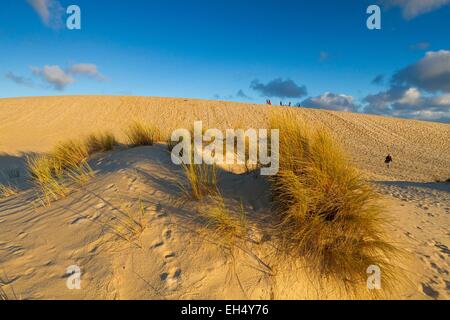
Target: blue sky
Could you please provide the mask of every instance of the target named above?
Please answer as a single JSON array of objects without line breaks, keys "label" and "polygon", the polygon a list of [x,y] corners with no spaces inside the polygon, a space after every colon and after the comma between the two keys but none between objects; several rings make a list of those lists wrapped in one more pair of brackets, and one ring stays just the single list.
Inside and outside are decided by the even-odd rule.
[{"label": "blue sky", "polygon": [[[450,0],[361,0],[331,1],[207,0],[113,0],[2,0],[0,15],[0,97],[87,94],[141,95],[215,99],[259,103],[269,99],[278,104],[280,100],[309,107],[362,112],[446,122],[450,122]],[[81,8],[82,30],[67,30],[65,8],[75,3]],[[371,4],[378,4],[382,10],[382,30],[368,30],[366,9]]]}]

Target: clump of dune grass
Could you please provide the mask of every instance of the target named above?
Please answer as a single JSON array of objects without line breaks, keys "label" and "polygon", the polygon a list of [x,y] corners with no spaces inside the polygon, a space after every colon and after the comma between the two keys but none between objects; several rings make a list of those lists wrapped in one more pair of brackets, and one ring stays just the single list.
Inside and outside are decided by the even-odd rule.
[{"label": "clump of dune grass", "polygon": [[88,154],[93,154],[99,152],[104,152],[111,151],[118,143],[114,135],[110,132],[102,132],[100,133],[92,134],[87,137],[85,142],[87,147]]},{"label": "clump of dune grass", "polygon": [[159,129],[151,125],[135,121],[131,124],[130,124],[125,133],[128,139],[129,144],[132,146],[152,146],[160,137],[160,133]]},{"label": "clump of dune grass", "polygon": [[273,201],[273,209],[280,221],[276,228],[277,234],[281,241],[280,250],[293,257],[303,257],[308,266],[322,278],[337,280],[344,284],[346,289],[353,289],[359,285],[365,285],[367,278],[366,269],[373,264],[379,266],[383,273],[383,289],[387,288],[395,272],[390,260],[399,252],[386,240],[383,228],[386,222],[381,209],[377,204],[378,196],[369,184],[365,182],[358,172],[349,162],[340,148],[325,129],[308,126],[298,118],[280,115],[271,119],[272,128],[280,130],[280,172],[271,178],[271,185]]},{"label": "clump of dune grass", "polygon": [[183,182],[178,183],[179,188],[186,197],[195,200],[202,200],[206,196],[212,195],[216,195],[218,191],[217,186],[217,168],[215,165],[201,164],[194,164],[193,161],[189,164],[182,164],[182,170],[184,178]]},{"label": "clump of dune grass", "polygon": [[27,158],[27,167],[30,174],[32,183],[37,187],[41,194],[42,199],[44,203],[48,204],[53,201],[66,197],[69,193],[69,189],[63,182],[63,171],[52,156],[48,155],[40,155],[38,156]]},{"label": "clump of dune grass", "polygon": [[41,198],[44,204],[47,205],[54,201],[58,200],[67,196],[71,190],[69,184],[74,183],[81,185],[86,184],[94,174],[92,169],[88,163],[88,158],[89,154],[87,145],[84,141],[70,140],[59,144],[48,154],[47,154],[27,158],[27,167],[30,174],[32,183],[37,187],[41,194]]},{"label": "clump of dune grass", "polygon": [[18,194],[19,192],[19,191],[16,187],[9,185],[0,184],[0,198],[7,198]]},{"label": "clump of dune grass", "polygon": [[242,291],[246,292],[239,279],[239,275],[236,269],[237,261],[235,255],[235,250],[239,250],[256,262],[255,268],[267,275],[274,275],[272,268],[247,245],[252,242],[251,237],[252,229],[249,225],[246,212],[242,201],[238,208],[236,205],[227,205],[222,195],[218,191],[217,194],[208,197],[203,206],[200,207],[198,211],[200,217],[205,226],[205,236],[211,241],[220,246],[229,261],[231,269],[230,270],[235,276]]},{"label": "clump of dune grass", "polygon": [[[178,141],[172,141],[171,137],[170,139],[169,137],[166,141],[167,148],[169,152],[172,152],[175,146],[183,141],[183,140],[182,136]],[[181,151],[179,155],[181,157],[183,156],[183,152]],[[191,144],[193,144],[193,141],[191,141]]]},{"label": "clump of dune grass", "polygon": [[173,152],[172,151],[174,148],[179,142],[174,141],[173,142],[171,138],[167,139],[166,142],[167,148],[169,152]]},{"label": "clump of dune grass", "polygon": [[205,220],[206,226],[217,237],[226,244],[230,244],[239,239],[245,238],[247,231],[247,226],[246,213],[242,204],[241,205],[238,213],[234,214],[228,209],[221,194],[218,193],[209,197],[209,201],[207,207],[202,207],[199,211],[200,216]]},{"label": "clump of dune grass", "polygon": [[81,163],[86,162],[89,156],[89,151],[88,147],[86,143],[80,140],[67,140],[69,141],[62,142],[56,145],[56,146],[51,153],[51,157],[53,158],[55,169],[59,170],[63,170],[69,168],[74,168],[80,165]]}]

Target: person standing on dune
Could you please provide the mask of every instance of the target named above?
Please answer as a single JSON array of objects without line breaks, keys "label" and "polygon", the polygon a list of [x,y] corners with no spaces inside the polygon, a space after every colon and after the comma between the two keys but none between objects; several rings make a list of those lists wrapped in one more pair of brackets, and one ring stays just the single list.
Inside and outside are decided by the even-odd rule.
[{"label": "person standing on dune", "polygon": [[389,169],[391,164],[393,161],[393,159],[391,155],[389,154],[388,154],[385,160],[385,163],[388,169]]}]

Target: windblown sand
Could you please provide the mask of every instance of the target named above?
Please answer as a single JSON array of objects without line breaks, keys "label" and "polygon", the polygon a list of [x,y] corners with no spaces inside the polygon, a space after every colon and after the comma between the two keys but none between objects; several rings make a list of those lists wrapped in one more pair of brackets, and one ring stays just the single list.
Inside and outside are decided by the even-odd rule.
[{"label": "windblown sand", "polygon": [[[64,97],[0,99],[0,183],[14,183],[22,189],[18,195],[0,200],[0,278],[9,294],[25,299],[69,299],[73,298],[96,299],[293,299],[297,298],[314,299],[348,298],[332,285],[320,288],[293,263],[280,263],[270,252],[271,240],[256,234],[261,241],[230,255],[223,252],[218,244],[212,242],[195,222],[196,205],[181,202],[176,182],[181,170],[172,164],[164,145],[131,149],[120,147],[113,152],[95,155],[91,163],[97,175],[88,185],[75,191],[67,198],[53,203],[50,207],[42,207],[36,200],[36,193],[27,182],[24,160],[27,155],[49,151],[57,142],[71,138],[78,138],[96,131],[111,130],[124,142],[123,131],[132,120],[150,121],[168,133],[177,128],[191,128],[195,120],[202,120],[207,128],[251,127],[256,128],[267,127],[268,114],[273,107],[200,100],[134,97],[75,96]],[[450,291],[449,263],[450,183],[440,182],[450,178],[450,125],[302,108],[283,108],[285,112],[300,113],[308,120],[327,127],[343,146],[353,161],[384,195],[385,212],[393,221],[391,235],[394,241],[412,254],[407,264],[409,283],[387,298],[449,299]],[[266,181],[253,175],[240,175],[222,171],[220,186],[232,207],[242,200],[252,222],[271,214]],[[108,228],[127,212],[136,212],[141,201],[145,209],[145,230],[135,243],[122,241],[109,232]],[[68,290],[66,268],[76,264],[82,268],[82,290]],[[382,161],[388,152],[394,157],[393,167],[388,170]],[[10,177],[11,169],[19,169],[20,177]],[[255,256],[272,267],[269,271]]]}]

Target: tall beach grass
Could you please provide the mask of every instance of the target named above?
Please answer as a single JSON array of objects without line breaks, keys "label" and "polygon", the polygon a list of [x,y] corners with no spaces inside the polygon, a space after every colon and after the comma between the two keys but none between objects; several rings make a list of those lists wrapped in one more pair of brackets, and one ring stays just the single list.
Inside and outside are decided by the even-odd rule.
[{"label": "tall beach grass", "polygon": [[129,144],[134,147],[139,146],[152,146],[153,144],[161,139],[161,135],[160,130],[156,127],[152,125],[143,123],[144,122],[133,121],[135,122],[131,123],[125,131]]},{"label": "tall beach grass", "polygon": [[87,150],[89,154],[93,154],[99,152],[105,152],[113,150],[113,149],[118,143],[114,135],[110,132],[106,131],[107,132],[101,132],[94,134],[89,135],[86,139],[86,142]]},{"label": "tall beach grass", "polygon": [[47,154],[32,156],[27,159],[27,167],[33,184],[37,187],[41,194],[41,198],[46,205],[65,197],[71,192],[70,184],[84,185],[93,177],[94,173],[88,162],[90,156],[95,153],[100,152],[104,152],[112,150],[117,143],[115,136],[111,133],[106,131],[89,135],[84,139],[73,139],[64,141],[59,143]]},{"label": "tall beach grass", "polygon": [[374,264],[382,269],[385,288],[390,284],[394,273],[394,268],[390,261],[398,252],[396,248],[386,240],[384,229],[386,222],[381,208],[378,204],[379,196],[351,164],[341,149],[325,129],[308,125],[300,119],[281,114],[271,118],[271,127],[280,130],[280,172],[270,179],[273,201],[273,210],[279,219],[279,223],[276,227],[276,234],[281,241],[280,250],[291,256],[302,257],[308,266],[321,277],[340,281],[346,287],[351,289],[359,285],[365,285],[367,278],[366,268]]}]

